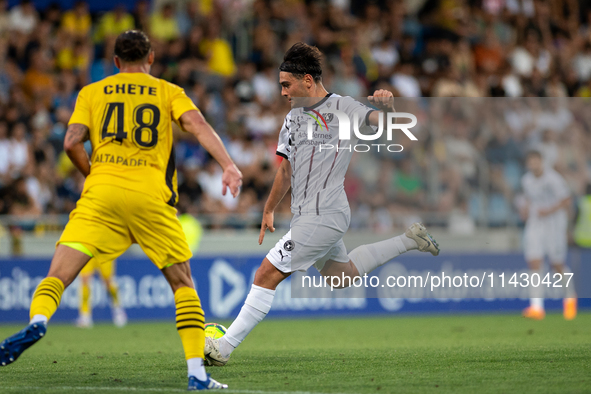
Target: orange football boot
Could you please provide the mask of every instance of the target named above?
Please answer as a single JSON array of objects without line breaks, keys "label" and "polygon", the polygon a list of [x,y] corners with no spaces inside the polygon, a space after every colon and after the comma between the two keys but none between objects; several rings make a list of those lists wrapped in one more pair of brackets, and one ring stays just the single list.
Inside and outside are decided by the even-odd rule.
[{"label": "orange football boot", "polygon": [[563,315],[566,320],[572,320],[576,317],[577,313],[577,298],[565,298],[563,301]]},{"label": "orange football boot", "polygon": [[544,309],[536,308],[531,306],[526,308],[525,308],[522,313],[524,317],[529,319],[540,320],[544,319],[545,315],[545,311]]}]

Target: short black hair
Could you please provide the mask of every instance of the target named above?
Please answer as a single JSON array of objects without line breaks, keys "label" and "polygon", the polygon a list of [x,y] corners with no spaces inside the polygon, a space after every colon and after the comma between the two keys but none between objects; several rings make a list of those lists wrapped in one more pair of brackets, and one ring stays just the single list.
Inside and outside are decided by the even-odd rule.
[{"label": "short black hair", "polygon": [[297,42],[284,54],[284,60],[279,69],[284,72],[288,72],[299,78],[303,78],[307,74],[311,75],[316,83],[321,80],[322,70],[321,64],[322,54],[317,47],[306,44],[302,42]]},{"label": "short black hair", "polygon": [[143,32],[139,30],[129,30],[120,34],[116,39],[114,51],[115,55],[123,61],[129,63],[135,63],[144,60],[150,52],[151,48],[151,44],[147,35]]},{"label": "short black hair", "polygon": [[527,158],[532,157],[537,157],[541,159],[542,159],[542,154],[540,150],[536,149],[532,149],[528,151],[526,156]]}]

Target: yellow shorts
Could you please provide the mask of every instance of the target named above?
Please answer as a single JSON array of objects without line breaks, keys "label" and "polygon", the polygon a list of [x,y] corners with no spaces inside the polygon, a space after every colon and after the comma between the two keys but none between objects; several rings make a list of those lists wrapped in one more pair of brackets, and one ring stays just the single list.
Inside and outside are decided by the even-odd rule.
[{"label": "yellow shorts", "polygon": [[176,214],[175,208],[152,196],[115,186],[102,184],[92,186],[84,192],[73,211],[58,243],[65,242],[79,242],[91,251],[98,265],[115,259],[128,249],[132,242],[137,242],[153,263],[160,269],[171,264],[185,262],[192,257],[186,238]]},{"label": "yellow shorts", "polygon": [[82,276],[86,276],[93,275],[96,270],[100,273],[101,277],[106,279],[110,278],[114,275],[115,267],[115,261],[109,261],[99,264],[95,258],[93,258],[84,266],[79,275]]}]

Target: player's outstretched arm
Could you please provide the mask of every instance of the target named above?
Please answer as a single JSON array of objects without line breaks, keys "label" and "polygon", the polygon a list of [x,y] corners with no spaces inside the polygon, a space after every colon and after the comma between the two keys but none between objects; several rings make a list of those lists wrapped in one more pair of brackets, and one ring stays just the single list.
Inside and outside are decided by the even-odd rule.
[{"label": "player's outstretched arm", "polygon": [[[369,101],[382,111],[387,112],[395,112],[394,105],[394,98],[392,92],[383,89],[379,89],[374,92],[373,96],[369,96],[368,99]],[[379,125],[379,111],[375,111],[369,114],[369,121],[370,125],[375,126]]]},{"label": "player's outstretched arm", "polygon": [[264,208],[259,239],[259,245],[261,245],[265,236],[265,232],[268,228],[272,232],[276,231],[273,225],[274,219],[274,211],[289,189],[291,185],[291,165],[289,160],[283,159],[276,174],[271,191]]},{"label": "player's outstretched arm", "polygon": [[88,155],[84,147],[84,142],[89,139],[89,128],[82,124],[70,124],[67,130],[64,141],[64,150],[72,162],[76,167],[86,178],[90,173],[90,163]]},{"label": "player's outstretched arm", "polygon": [[191,110],[184,113],[179,119],[179,125],[186,131],[194,135],[200,143],[212,156],[221,166],[224,172],[222,179],[222,194],[225,195],[228,187],[234,198],[238,196],[242,182],[242,174],[230,157],[218,135],[203,117],[200,111],[195,110]]}]

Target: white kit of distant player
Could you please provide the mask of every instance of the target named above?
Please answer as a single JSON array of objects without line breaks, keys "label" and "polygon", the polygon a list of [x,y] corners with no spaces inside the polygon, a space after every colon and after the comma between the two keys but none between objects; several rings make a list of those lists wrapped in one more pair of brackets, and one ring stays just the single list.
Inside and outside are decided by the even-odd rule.
[{"label": "white kit of distant player", "polygon": [[[549,166],[545,165],[540,152],[532,151],[527,154],[527,162],[528,172],[522,177],[522,187],[526,201],[523,214],[527,217],[524,234],[524,254],[533,275],[537,274],[543,279],[546,274],[544,267],[544,261],[546,256],[555,272],[562,274],[571,272],[566,263],[568,248],[568,207],[570,203],[570,190],[565,180],[559,173]],[[543,296],[545,285],[530,286],[530,306],[523,311],[526,318],[541,319],[545,316]],[[565,290],[564,310],[566,318],[570,320],[576,315],[576,298],[573,280]],[[566,285],[565,279],[562,286]]]},{"label": "white kit of distant player", "polygon": [[568,215],[566,209],[560,209],[544,216],[539,215],[543,210],[551,207],[570,196],[567,184],[561,175],[551,168],[546,168],[541,176],[537,177],[531,172],[527,172],[522,178],[522,187],[528,202],[528,217],[525,228],[524,251],[527,260],[542,259],[546,256],[552,264],[565,264],[567,253],[567,237]]}]

